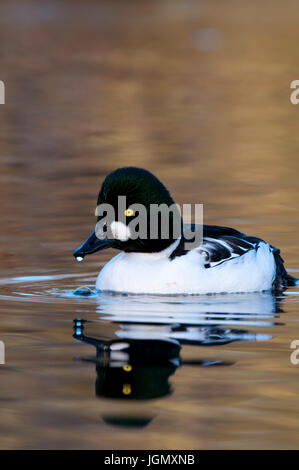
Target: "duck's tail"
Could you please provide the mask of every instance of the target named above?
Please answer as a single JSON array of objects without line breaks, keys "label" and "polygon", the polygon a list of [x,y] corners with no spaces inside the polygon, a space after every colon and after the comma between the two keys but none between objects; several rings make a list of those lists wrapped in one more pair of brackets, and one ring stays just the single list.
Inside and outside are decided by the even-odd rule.
[{"label": "duck's tail", "polygon": [[298,284],[299,283],[299,279],[298,279],[291,275],[287,272],[284,266],[284,261],[281,256],[280,254],[280,250],[274,247],[272,247],[273,249],[273,253],[276,264],[276,278],[274,284],[274,289],[277,290],[281,290],[285,287],[290,286],[294,286]]}]

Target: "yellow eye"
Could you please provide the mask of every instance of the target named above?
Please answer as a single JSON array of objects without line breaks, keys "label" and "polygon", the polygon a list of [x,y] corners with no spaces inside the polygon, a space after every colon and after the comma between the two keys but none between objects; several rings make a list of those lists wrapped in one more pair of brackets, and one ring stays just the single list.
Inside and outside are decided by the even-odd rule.
[{"label": "yellow eye", "polygon": [[123,384],[122,394],[123,393],[125,395],[127,395],[131,394],[132,390],[131,388],[131,384]]},{"label": "yellow eye", "polygon": [[125,215],[129,217],[134,215],[134,211],[131,209],[126,209],[124,213]]}]

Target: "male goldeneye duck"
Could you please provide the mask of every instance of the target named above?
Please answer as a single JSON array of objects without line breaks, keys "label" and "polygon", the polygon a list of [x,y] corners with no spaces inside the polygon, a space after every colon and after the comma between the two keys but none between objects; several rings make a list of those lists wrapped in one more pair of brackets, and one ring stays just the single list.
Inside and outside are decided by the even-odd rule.
[{"label": "male goldeneye duck", "polygon": [[[115,219],[104,222],[104,214],[98,215],[97,227],[102,231],[100,238],[97,229],[73,254],[79,262],[87,255],[110,247],[118,249],[122,252],[110,260],[99,273],[96,283],[96,288],[101,291],[110,291],[123,293],[164,294],[198,294],[252,292],[280,289],[288,285],[293,285],[297,281],[286,272],[279,250],[266,242],[256,237],[248,236],[232,228],[209,225],[203,225],[203,236],[200,244],[190,249],[186,249],[186,242],[190,240],[190,232],[196,229],[195,225],[184,226],[180,214],[174,214],[179,220],[181,230],[178,236],[174,226],[170,222],[168,237],[161,236],[161,217],[156,234],[152,237],[150,210],[154,204],[168,208],[173,207],[174,202],[168,190],[153,174],[146,170],[133,167],[126,167],[115,170],[107,176],[102,185],[97,202],[97,209],[108,206],[115,210]],[[132,208],[137,204],[142,204],[146,211],[146,233],[136,238],[132,236],[130,225],[137,215]],[[121,218],[119,215],[119,196],[126,196],[126,205]]]}]

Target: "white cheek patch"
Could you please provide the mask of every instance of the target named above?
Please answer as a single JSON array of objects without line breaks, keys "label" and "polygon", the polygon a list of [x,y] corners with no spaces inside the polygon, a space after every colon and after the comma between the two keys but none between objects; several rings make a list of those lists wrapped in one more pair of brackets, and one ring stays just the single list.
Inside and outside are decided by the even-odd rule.
[{"label": "white cheek patch", "polygon": [[115,221],[111,223],[110,228],[114,238],[122,241],[126,241],[130,239],[131,235],[131,232],[128,226],[123,223],[118,221],[118,222]]}]

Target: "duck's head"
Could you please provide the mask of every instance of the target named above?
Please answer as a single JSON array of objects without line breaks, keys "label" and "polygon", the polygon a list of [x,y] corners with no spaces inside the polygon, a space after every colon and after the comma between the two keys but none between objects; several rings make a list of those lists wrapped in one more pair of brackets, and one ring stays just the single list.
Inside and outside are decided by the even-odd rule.
[{"label": "duck's head", "polygon": [[126,167],[115,170],[106,177],[99,192],[96,211],[97,221],[96,229],[90,236],[74,253],[75,259],[82,260],[86,255],[111,247],[127,252],[139,252],[144,253],[159,252],[167,248],[181,235],[182,221],[179,209],[175,204],[168,190],[153,174],[146,170],[133,167]]}]

